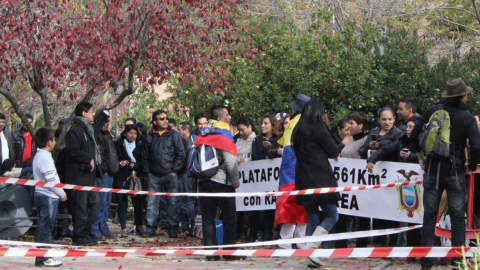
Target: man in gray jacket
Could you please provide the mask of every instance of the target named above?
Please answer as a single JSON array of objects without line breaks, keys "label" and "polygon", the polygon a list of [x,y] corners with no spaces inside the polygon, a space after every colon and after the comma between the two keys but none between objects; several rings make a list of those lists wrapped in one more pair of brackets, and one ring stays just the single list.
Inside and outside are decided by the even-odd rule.
[{"label": "man in gray jacket", "polygon": [[[235,233],[236,235],[236,206],[234,197],[199,197],[202,214],[203,242],[205,246],[217,245],[215,220],[217,206],[221,211],[221,216],[223,227],[223,245],[236,244]],[[209,180],[199,181],[199,192],[218,193],[234,193],[235,189],[239,187],[238,163],[236,157],[229,152],[216,148],[220,166],[218,173]],[[228,124],[230,124],[230,116],[227,109],[223,106],[215,106],[211,112],[211,119]],[[207,260],[219,260],[221,256],[207,256]],[[224,259],[229,260],[237,259],[240,257],[224,256]]]}]

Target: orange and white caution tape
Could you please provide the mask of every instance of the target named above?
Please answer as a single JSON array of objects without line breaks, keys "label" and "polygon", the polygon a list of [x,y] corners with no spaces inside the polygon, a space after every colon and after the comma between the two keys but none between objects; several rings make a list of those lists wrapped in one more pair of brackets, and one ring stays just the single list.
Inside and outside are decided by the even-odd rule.
[{"label": "orange and white caution tape", "polygon": [[174,196],[203,197],[242,197],[273,196],[279,196],[286,195],[290,196],[319,194],[354,191],[405,186],[409,186],[422,184],[424,181],[416,181],[384,184],[344,187],[337,187],[319,188],[302,190],[290,191],[264,192],[234,193],[176,193],[156,192],[132,190],[107,188],[65,184],[57,184],[50,182],[13,178],[0,177],[0,183],[4,183],[29,186],[36,186],[58,188],[87,191],[104,192],[117,193],[124,194],[145,195]]},{"label": "orange and white caution tape", "polygon": [[[175,255],[191,255],[195,256],[212,255],[225,255],[255,257],[310,257],[333,258],[384,258],[431,257],[462,257],[462,247],[382,247],[380,248],[355,248],[333,249],[274,249],[252,250],[165,250],[143,249],[44,249],[22,248],[0,248],[0,257],[103,257],[141,257],[152,256]],[[467,257],[473,257],[473,253],[478,253],[478,248],[464,248]]]}]

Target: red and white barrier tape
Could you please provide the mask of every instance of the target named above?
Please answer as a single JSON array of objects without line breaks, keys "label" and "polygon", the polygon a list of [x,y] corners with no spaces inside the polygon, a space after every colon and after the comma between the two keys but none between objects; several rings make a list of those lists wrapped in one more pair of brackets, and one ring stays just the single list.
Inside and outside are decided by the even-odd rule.
[{"label": "red and white barrier tape", "polygon": [[[0,257],[103,257],[138,257],[172,255],[195,255],[199,256],[208,255],[226,255],[256,257],[310,257],[333,258],[392,258],[397,257],[401,258],[412,257],[462,257],[462,247],[383,247],[381,248],[355,248],[333,249],[275,249],[253,250],[175,250],[131,249],[97,249],[93,250],[83,249],[40,249],[18,248],[0,248]],[[478,253],[478,248],[464,248],[467,257],[473,257],[473,253]]]},{"label": "red and white barrier tape", "polygon": [[[331,241],[369,237],[388,235],[404,232],[415,229],[419,229],[423,225],[414,225],[416,226],[403,227],[391,229],[387,229],[366,231],[361,231],[315,236],[310,236],[299,238],[283,239],[272,241],[228,245],[206,246],[180,247],[162,247],[163,249],[167,248],[176,249],[188,249],[221,248],[239,248],[250,247],[265,246],[285,244],[293,244],[324,241]],[[75,248],[75,247],[66,245],[44,244],[40,243],[24,242],[16,241],[0,240],[0,246],[24,246],[47,247],[62,247]],[[156,248],[150,247],[150,249],[158,249]],[[114,247],[109,249],[115,249]]]},{"label": "red and white barrier tape", "polygon": [[404,186],[408,186],[422,184],[424,181],[416,181],[384,184],[344,187],[339,187],[319,188],[293,191],[261,192],[237,193],[175,193],[155,192],[119,189],[106,188],[65,184],[57,184],[49,182],[23,179],[0,177],[0,183],[4,183],[31,186],[37,186],[77,190],[88,191],[105,192],[126,194],[145,195],[174,196],[205,197],[246,197],[269,196],[277,196],[286,195],[290,196],[301,195],[322,194],[329,193],[354,191]]},{"label": "red and white barrier tape", "polygon": [[412,230],[422,228],[422,225],[416,225],[414,226],[402,227],[398,228],[377,230],[363,231],[352,232],[332,234],[316,236],[309,236],[300,238],[284,239],[270,241],[250,243],[240,244],[227,245],[209,246],[185,247],[173,247],[176,248],[194,249],[213,248],[239,248],[248,247],[265,246],[285,244],[293,244],[313,242],[326,241],[335,241],[340,240],[379,236],[395,234]]}]

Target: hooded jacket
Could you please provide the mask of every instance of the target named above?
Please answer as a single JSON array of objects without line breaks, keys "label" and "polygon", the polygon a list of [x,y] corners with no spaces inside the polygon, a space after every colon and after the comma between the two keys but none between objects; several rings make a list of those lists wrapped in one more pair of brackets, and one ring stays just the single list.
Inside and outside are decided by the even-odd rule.
[{"label": "hooded jacket", "polygon": [[101,155],[101,164],[102,172],[112,176],[119,171],[119,163],[115,147],[112,140],[112,137],[109,131],[102,131],[102,127],[108,122],[109,116],[104,112],[106,111],[101,110],[95,114],[94,130],[96,143]]}]

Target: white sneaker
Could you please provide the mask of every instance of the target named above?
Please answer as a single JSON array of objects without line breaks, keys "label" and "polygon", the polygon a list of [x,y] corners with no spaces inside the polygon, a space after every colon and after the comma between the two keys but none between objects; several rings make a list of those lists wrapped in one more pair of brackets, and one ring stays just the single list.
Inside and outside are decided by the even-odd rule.
[{"label": "white sneaker", "polygon": [[36,266],[47,267],[58,267],[62,265],[63,263],[60,261],[50,258],[40,263],[36,264]]}]

